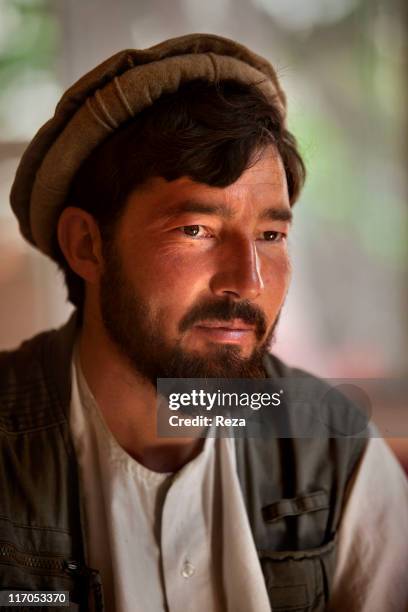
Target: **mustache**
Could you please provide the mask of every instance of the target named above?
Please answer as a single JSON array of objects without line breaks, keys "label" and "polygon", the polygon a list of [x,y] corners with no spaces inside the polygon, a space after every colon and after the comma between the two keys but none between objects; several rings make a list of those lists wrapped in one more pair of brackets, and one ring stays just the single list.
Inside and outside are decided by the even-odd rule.
[{"label": "mustache", "polygon": [[267,328],[266,318],[261,309],[248,301],[235,302],[229,299],[215,302],[203,302],[196,305],[183,317],[179,324],[179,331],[183,332],[195,324],[203,320],[211,320],[230,321],[234,319],[240,319],[249,325],[254,325],[256,337],[260,339],[265,335]]}]

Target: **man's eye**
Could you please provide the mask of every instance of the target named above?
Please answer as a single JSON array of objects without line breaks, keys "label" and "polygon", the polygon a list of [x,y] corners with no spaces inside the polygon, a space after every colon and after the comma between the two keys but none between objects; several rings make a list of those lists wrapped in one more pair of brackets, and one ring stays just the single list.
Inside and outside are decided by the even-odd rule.
[{"label": "man's eye", "polygon": [[272,242],[277,243],[275,242],[280,242],[284,240],[286,236],[284,233],[276,231],[267,231],[263,232],[263,238],[265,241]]},{"label": "man's eye", "polygon": [[200,238],[205,237],[206,232],[204,227],[200,225],[191,225],[187,226],[183,226],[179,228],[180,231],[187,236],[192,237],[196,237]]}]

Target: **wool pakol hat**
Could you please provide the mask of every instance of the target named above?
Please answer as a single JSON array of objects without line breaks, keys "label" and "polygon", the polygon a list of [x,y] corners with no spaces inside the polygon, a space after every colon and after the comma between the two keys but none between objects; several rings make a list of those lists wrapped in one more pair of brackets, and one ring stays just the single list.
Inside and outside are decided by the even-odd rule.
[{"label": "wool pakol hat", "polygon": [[270,63],[237,42],[219,36],[204,34],[192,34],[168,40],[144,50],[124,50],[114,55],[86,74],[67,90],[57,105],[54,116],[39,130],[23,155],[17,170],[10,196],[11,207],[18,219],[21,233],[32,244],[44,253],[52,255],[52,239],[59,216],[66,202],[72,180],[81,165],[94,149],[121,125],[152,104],[163,94],[174,93],[182,84],[197,79],[217,82],[228,79],[258,87],[275,106],[284,120],[286,105],[285,96],[280,86],[274,69]]}]

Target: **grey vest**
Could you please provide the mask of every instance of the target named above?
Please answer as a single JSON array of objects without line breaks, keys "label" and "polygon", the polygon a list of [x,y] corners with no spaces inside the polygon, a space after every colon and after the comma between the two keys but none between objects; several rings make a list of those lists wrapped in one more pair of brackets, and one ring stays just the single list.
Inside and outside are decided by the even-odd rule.
[{"label": "grey vest", "polygon": [[[69,427],[70,387],[70,369],[76,322],[74,316],[63,328],[41,334],[26,342],[17,350],[0,353],[0,589],[41,590],[69,590],[72,603],[70,610],[103,610],[103,588],[97,568],[88,568],[84,561],[83,538],[80,515],[77,464]],[[346,486],[364,450],[366,440],[362,437],[277,438],[266,434],[260,438],[236,439],[236,448],[238,471],[249,519],[273,611],[320,611],[326,609],[335,565],[336,537],[345,497]],[[309,376],[302,372],[288,368],[271,355],[265,364],[269,377]]]}]

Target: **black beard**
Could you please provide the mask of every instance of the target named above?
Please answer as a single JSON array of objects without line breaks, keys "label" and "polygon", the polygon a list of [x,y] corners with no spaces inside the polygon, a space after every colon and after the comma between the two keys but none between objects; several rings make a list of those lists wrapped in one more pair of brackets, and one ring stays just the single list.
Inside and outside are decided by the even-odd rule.
[{"label": "black beard", "polygon": [[[148,380],[156,388],[156,378],[265,378],[266,374],[263,365],[263,359],[272,341],[279,315],[276,319],[272,328],[260,346],[256,347],[248,358],[241,358],[240,347],[233,345],[216,345],[204,356],[196,351],[184,351],[178,342],[170,346],[161,335],[161,321],[153,320],[149,312],[148,304],[141,299],[127,281],[119,255],[113,245],[105,250],[105,268],[100,287],[100,306],[103,323],[110,338],[130,363],[138,375]],[[255,334],[259,341],[265,335],[266,327],[265,317],[260,309],[248,301],[235,302],[229,298],[220,300],[203,302],[194,306],[180,321],[179,332],[184,331],[200,320],[218,319],[227,321],[238,317],[248,324],[255,325]]]}]

